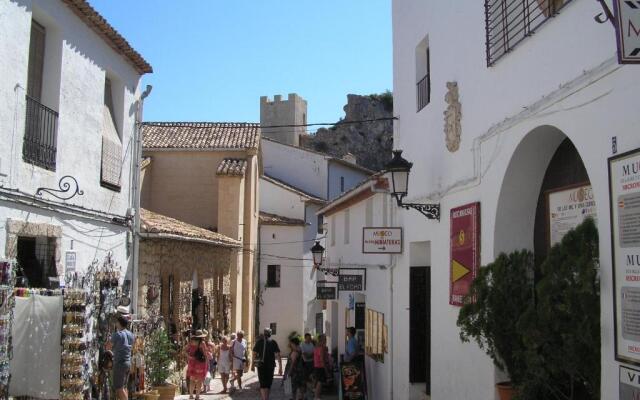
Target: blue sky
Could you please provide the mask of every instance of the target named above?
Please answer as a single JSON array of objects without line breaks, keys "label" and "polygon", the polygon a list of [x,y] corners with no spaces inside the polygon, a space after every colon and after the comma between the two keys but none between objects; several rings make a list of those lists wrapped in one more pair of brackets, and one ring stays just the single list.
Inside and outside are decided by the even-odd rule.
[{"label": "blue sky", "polygon": [[344,114],[342,109],[348,93],[364,94],[379,93],[392,88],[391,0],[95,0],[89,1],[153,66],[155,73],[145,76],[143,84],[153,84],[153,91],[145,104],[145,121],[259,121],[259,97],[296,92],[308,101],[308,123],[337,121]]}]

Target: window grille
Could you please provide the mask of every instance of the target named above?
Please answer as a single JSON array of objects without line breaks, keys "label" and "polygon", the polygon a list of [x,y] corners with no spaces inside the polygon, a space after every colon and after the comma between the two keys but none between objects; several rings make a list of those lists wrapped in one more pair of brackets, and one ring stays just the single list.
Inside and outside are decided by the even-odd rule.
[{"label": "window grille", "polygon": [[485,0],[486,53],[487,66],[492,66],[498,60],[516,47],[522,41],[529,36],[540,26],[558,13],[558,12],[572,0]]},{"label": "window grille", "polygon": [[280,265],[268,265],[267,268],[267,282],[266,286],[269,287],[280,287]]}]

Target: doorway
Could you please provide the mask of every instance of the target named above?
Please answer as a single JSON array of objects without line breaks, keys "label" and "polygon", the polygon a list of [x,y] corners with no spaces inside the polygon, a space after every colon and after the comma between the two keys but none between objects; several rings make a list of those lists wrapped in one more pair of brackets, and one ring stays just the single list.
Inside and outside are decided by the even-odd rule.
[{"label": "doorway", "polygon": [[430,313],[431,308],[430,301],[430,282],[431,278],[430,267],[423,266],[410,268],[410,290],[409,297],[410,301],[409,356],[409,379],[410,383],[426,383],[426,394],[430,395],[430,342],[431,344]]}]

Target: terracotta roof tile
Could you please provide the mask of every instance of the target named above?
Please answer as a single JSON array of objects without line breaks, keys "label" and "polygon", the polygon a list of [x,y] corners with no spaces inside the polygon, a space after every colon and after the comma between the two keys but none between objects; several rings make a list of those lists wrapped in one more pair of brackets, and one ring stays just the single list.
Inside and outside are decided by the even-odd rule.
[{"label": "terracotta roof tile", "polygon": [[255,123],[198,122],[146,122],[142,124],[143,142],[143,147],[148,148],[179,149],[257,149],[259,144],[260,132],[259,124]]},{"label": "terracotta roof tile", "polygon": [[246,169],[247,165],[247,161],[243,159],[225,158],[219,163],[217,170],[217,175],[234,176],[244,176]]},{"label": "terracotta roof tile", "polygon": [[187,240],[203,240],[215,245],[227,247],[241,247],[241,242],[216,232],[192,225],[182,221],[141,208],[141,230],[142,234],[151,234],[170,235],[166,238],[171,239],[171,238]]},{"label": "terracotta roof tile", "polygon": [[117,31],[85,0],[62,0],[80,19],[100,36],[118,53],[127,59],[135,68],[141,74],[154,72],[151,65],[135,50],[132,47],[122,35]]},{"label": "terracotta roof tile", "polygon": [[304,220],[291,218],[269,213],[264,212],[260,212],[259,219],[260,224],[269,225],[294,226],[303,226],[307,224]]}]

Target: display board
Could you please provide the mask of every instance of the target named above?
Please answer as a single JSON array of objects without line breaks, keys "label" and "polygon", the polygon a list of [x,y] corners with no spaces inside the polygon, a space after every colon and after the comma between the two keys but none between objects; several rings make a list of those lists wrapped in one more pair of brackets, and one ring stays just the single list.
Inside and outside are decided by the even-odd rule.
[{"label": "display board", "polygon": [[450,295],[449,304],[459,306],[463,305],[464,297],[468,294],[471,284],[477,275],[480,261],[480,203],[476,202],[459,207],[451,209],[450,214],[451,223],[450,238]]},{"label": "display board", "polygon": [[340,365],[340,374],[341,398],[344,400],[367,400],[366,389],[366,378],[364,369],[362,364],[355,362],[342,362]]},{"label": "display board", "polygon": [[615,352],[617,360],[640,365],[640,148],[636,150],[613,157],[609,159],[609,181],[611,220],[612,262],[614,283],[615,339]]},{"label": "display board", "polygon": [[584,220],[590,217],[596,220],[596,206],[592,188],[590,184],[580,184],[567,187],[546,192],[547,208],[547,242],[550,247],[560,242],[566,233],[580,225]]}]

